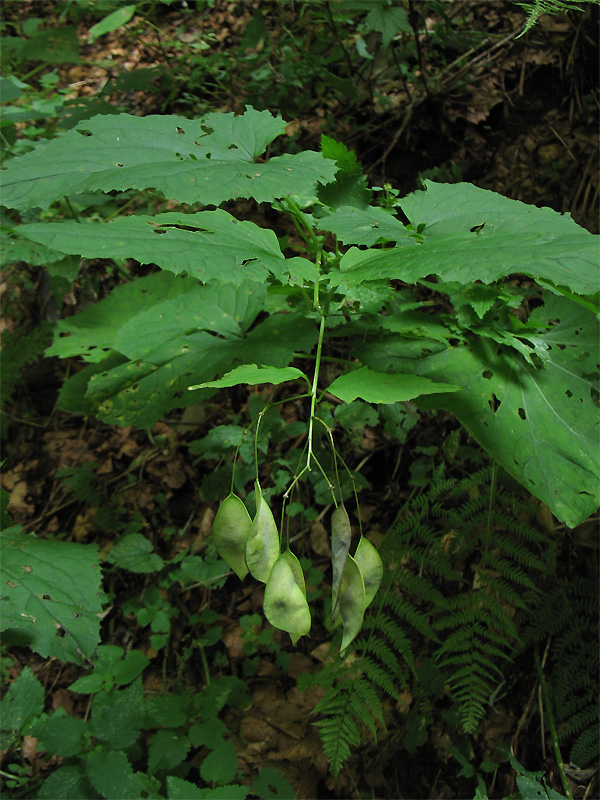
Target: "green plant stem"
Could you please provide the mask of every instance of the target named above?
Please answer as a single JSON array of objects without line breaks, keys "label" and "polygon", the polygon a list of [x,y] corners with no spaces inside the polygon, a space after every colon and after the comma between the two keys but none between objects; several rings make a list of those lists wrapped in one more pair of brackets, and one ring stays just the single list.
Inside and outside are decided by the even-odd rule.
[{"label": "green plant stem", "polygon": [[547,685],[540,661],[539,654],[536,649],[534,653],[534,659],[546,711],[556,759],[564,791],[568,800],[573,800],[573,795],[566,776],[563,759],[561,754],[549,691]]},{"label": "green plant stem", "polygon": [[210,671],[206,657],[205,648],[199,640],[196,643],[198,647],[200,654],[201,659],[204,672],[206,684],[207,686],[211,684]]},{"label": "green plant stem", "polygon": [[308,433],[307,468],[309,472],[311,469],[311,460],[313,453],[313,444],[312,439],[316,405],[318,382],[321,355],[324,337],[325,325],[325,316],[321,314],[321,319],[313,380],[311,391],[311,404]]}]

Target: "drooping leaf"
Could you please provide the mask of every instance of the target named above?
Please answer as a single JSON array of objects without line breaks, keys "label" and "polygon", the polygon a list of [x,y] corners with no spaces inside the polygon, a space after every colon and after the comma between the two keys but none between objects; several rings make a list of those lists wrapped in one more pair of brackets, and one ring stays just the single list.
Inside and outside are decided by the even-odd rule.
[{"label": "drooping leaf", "polygon": [[251,325],[264,302],[265,287],[255,284],[238,287],[213,283],[202,287],[192,279],[160,273],[118,287],[106,298],[75,316],[57,323],[54,342],[46,353],[63,356],[82,355],[87,361],[100,362],[90,375],[78,373],[65,386],[65,399],[71,411],[95,414],[118,424],[132,424],[142,427],[151,426],[165,411],[197,402],[198,394],[187,391],[189,386],[227,372],[237,363],[260,363],[278,368],[288,366],[297,349],[311,349],[318,335],[314,322],[299,313],[273,314],[244,336],[244,331]]},{"label": "drooping leaf", "polygon": [[[596,353],[599,334],[595,315],[567,299],[544,292],[544,304],[531,315],[540,324],[539,335],[549,347],[547,366],[538,368],[529,364],[516,352],[485,339],[451,348],[429,342],[408,349],[404,340],[392,338],[367,345],[359,356],[376,369],[394,369],[461,384],[465,389],[455,393],[421,398],[418,405],[429,408],[444,408],[453,412],[479,443],[517,480],[533,494],[546,503],[557,517],[572,528],[597,510],[599,501],[598,422]],[[424,356],[421,351],[426,345],[432,354]]]},{"label": "drooping leaf", "polygon": [[311,625],[311,618],[305,592],[304,581],[301,568],[292,552],[287,550],[279,556],[275,563],[266,582],[263,606],[265,616],[273,626],[289,633],[294,645],[300,637],[309,633]]},{"label": "drooping leaf", "polygon": [[569,289],[578,294],[588,295],[599,291],[600,281],[597,266],[597,242],[594,236],[576,224],[571,218],[547,208],[537,208],[467,184],[439,184],[426,181],[427,191],[417,191],[402,200],[402,208],[416,229],[423,227],[420,245],[412,236],[397,240],[396,248],[362,251],[351,248],[341,260],[341,272],[329,275],[330,282],[343,286],[353,286],[368,280],[397,279],[411,284],[433,273],[445,281],[490,283],[508,275],[519,273]]},{"label": "drooping leaf", "polygon": [[351,527],[349,518],[346,510],[343,504],[339,504],[332,514],[332,566],[333,570],[332,589],[332,621],[336,619],[339,612],[339,599],[343,573],[351,541]]},{"label": "drooping leaf", "polygon": [[360,397],[368,402],[379,403],[392,403],[411,400],[421,395],[451,392],[460,390],[461,386],[438,382],[408,374],[403,375],[375,372],[366,367],[361,368],[342,374],[329,386],[328,391],[345,402],[349,403]]},{"label": "drooping leaf", "polygon": [[239,385],[278,384],[302,378],[309,384],[307,376],[300,370],[294,367],[279,368],[262,366],[254,364],[247,364],[236,368],[220,379],[203,383],[196,386],[191,386],[189,390],[203,388],[224,388]]},{"label": "drooping leaf", "polygon": [[25,534],[18,525],[1,532],[2,561],[1,568],[3,590],[0,605],[0,630],[7,631],[3,640],[28,647],[45,657],[56,657],[63,661],[83,663],[85,657],[91,657],[99,640],[100,587],[101,573],[96,546],[41,539],[32,534]]},{"label": "drooping leaf", "polygon": [[247,541],[252,525],[252,520],[242,500],[232,493],[224,500],[216,514],[212,528],[213,540],[218,553],[242,581],[248,571],[245,554]]},{"label": "drooping leaf", "polygon": [[264,151],[268,143],[285,131],[285,121],[268,113],[248,107],[243,115],[212,113],[201,119],[192,120],[179,116],[154,116],[140,117],[124,114],[113,116],[100,115],[81,122],[72,130],[13,161],[3,174],[3,204],[11,208],[47,207],[60,196],[94,190],[156,189],[167,198],[190,204],[217,205],[225,200],[251,196],[259,203],[292,194],[312,194],[318,182],[332,181],[336,171],[335,164],[318,153],[307,151],[295,155],[285,154],[260,164],[255,161]]},{"label": "drooping leaf", "polygon": [[383,577],[383,564],[381,558],[372,543],[362,535],[354,555],[354,559],[360,570],[363,579],[365,591],[365,608],[369,606],[376,594]]},{"label": "drooping leaf", "polygon": [[280,549],[278,529],[270,509],[262,494],[259,484],[256,482],[256,495],[257,509],[246,544],[246,563],[251,574],[259,581],[266,583],[273,567],[279,556]]}]

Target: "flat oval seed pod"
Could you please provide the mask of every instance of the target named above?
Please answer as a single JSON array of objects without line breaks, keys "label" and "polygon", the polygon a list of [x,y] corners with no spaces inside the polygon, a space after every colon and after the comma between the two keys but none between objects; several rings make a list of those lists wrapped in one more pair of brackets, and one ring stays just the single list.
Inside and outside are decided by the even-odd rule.
[{"label": "flat oval seed pod", "polygon": [[349,645],[361,630],[365,608],[365,589],[363,579],[358,565],[352,556],[347,556],[340,595],[340,610],[343,623],[343,636],[340,650],[342,657]]},{"label": "flat oval seed pod", "polygon": [[220,556],[242,581],[248,571],[245,556],[246,544],[252,524],[252,520],[242,500],[232,492],[221,504],[215,517],[212,528],[213,540]]},{"label": "flat oval seed pod", "polygon": [[334,511],[332,515],[332,565],[333,569],[332,592],[332,607],[331,618],[335,621],[339,612],[339,596],[341,583],[345,565],[349,550],[351,539],[351,527],[349,517],[343,504],[340,504]]},{"label": "flat oval seed pod", "polygon": [[361,536],[358,546],[354,555],[354,559],[357,563],[360,569],[364,584],[365,592],[365,608],[369,606],[377,592],[383,576],[383,564],[378,552],[369,540]]},{"label": "flat oval seed pod", "polygon": [[263,605],[263,609],[266,617],[273,626],[289,633],[294,643],[299,637],[308,633],[311,626],[311,619],[310,612],[305,595],[297,583],[295,575],[288,556],[284,553],[276,561],[266,584]]},{"label": "flat oval seed pod", "polygon": [[246,542],[245,556],[249,572],[258,580],[266,584],[272,569],[280,554],[280,547],[278,530],[271,511],[263,497],[260,487],[256,481],[257,511],[251,526],[248,538]]},{"label": "flat oval seed pod", "polygon": [[[286,559],[292,570],[296,584],[300,589],[306,598],[306,590],[304,577],[301,565],[298,559],[288,548],[282,553],[281,557]],[[289,633],[294,646],[300,638],[300,634]]]}]

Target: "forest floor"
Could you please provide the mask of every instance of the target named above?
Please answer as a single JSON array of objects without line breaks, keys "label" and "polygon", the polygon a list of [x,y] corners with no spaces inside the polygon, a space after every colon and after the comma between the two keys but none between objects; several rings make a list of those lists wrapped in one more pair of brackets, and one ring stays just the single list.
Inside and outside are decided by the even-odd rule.
[{"label": "forest floor", "polygon": [[[300,146],[317,149],[322,132],[353,147],[373,184],[389,182],[403,194],[415,189],[420,178],[470,182],[518,200],[570,212],[579,224],[598,233],[597,97],[590,88],[591,76],[598,74],[594,14],[545,17],[522,39],[514,39],[524,23],[520,9],[509,2],[471,2],[463,5],[472,27],[494,35],[487,46],[475,48],[471,59],[421,72],[420,81],[387,93],[394,101],[383,108],[376,98],[350,113],[324,92],[319,103],[289,121],[288,129]],[[204,408],[190,408],[156,424],[151,432],[111,426],[56,410],[56,397],[67,370],[77,371],[78,364],[42,358],[25,369],[5,411],[4,432],[6,460],[1,484],[10,494],[9,512],[14,521],[39,534],[63,534],[68,541],[97,544],[105,555],[115,542],[112,530],[99,522],[98,503],[70,489],[58,472],[92,462],[100,498],[118,498],[117,530],[144,530],[165,562],[183,552],[204,553],[218,504],[201,489],[217,462],[194,460],[187,445],[247,410],[249,395],[219,395]],[[322,689],[298,690],[297,676],[318,671],[327,652],[327,630],[318,628],[295,648],[278,633],[249,650],[248,626],[263,630],[250,616],[262,612],[262,591],[229,578],[220,589],[168,587],[171,605],[193,609],[209,607],[217,612],[224,635],[206,652],[213,669],[243,676],[253,701],[248,711],[228,711],[227,725],[235,733],[241,770],[249,774],[265,764],[278,767],[302,797],[463,797],[473,786],[459,777],[449,749],[453,744],[441,724],[409,764],[399,763],[397,730],[383,731],[378,744],[366,744],[352,755],[336,786],[331,778],[311,713]],[[60,86],[80,97],[90,96],[106,78],[106,63],[129,70],[159,67],[158,50],[170,57],[177,42],[212,32],[214,50],[224,52],[241,38],[257,4],[216,2],[195,18],[171,8],[159,24],[160,38],[152,27],[134,41],[124,28],[82,46],[85,64],[59,68]],[[363,493],[363,522],[370,521],[372,540],[382,537],[411,493],[409,449],[440,463],[451,436],[459,447],[480,449],[448,414],[431,416],[400,448],[377,428],[366,427],[350,455],[370,485]],[[109,265],[98,264],[93,282],[79,282],[62,298],[62,307],[50,308],[47,287],[33,269],[25,282],[13,266],[2,279],[3,330],[36,330],[51,314],[72,315],[94,298],[106,295],[120,278]],[[159,693],[165,684],[199,684],[206,678],[200,664],[179,662],[175,655],[186,629],[173,623],[167,648],[154,650],[149,628],[141,629],[133,615],[113,615],[108,608],[101,641],[142,649],[153,663],[144,676],[147,693]],[[47,688],[53,708],[64,706],[69,714],[85,716],[87,697],[76,700],[65,688],[83,673],[79,667],[41,659],[27,649],[11,648],[9,677],[28,663]],[[515,735],[522,701],[501,700],[476,737],[481,755]],[[164,92],[151,98],[137,90],[123,96],[131,113],[185,113],[180,101]],[[110,573],[110,594],[122,603],[139,596],[153,578],[117,570]],[[313,565],[327,576],[329,549],[320,514],[307,528]],[[597,559],[597,545],[589,524],[571,532],[582,558]],[[241,110],[235,91],[220,98],[222,110]],[[50,3],[29,5],[34,15],[57,14]],[[547,510],[539,509],[540,524],[553,531],[557,525]],[[250,205],[238,207],[257,220],[270,211]],[[47,768],[42,754],[28,760],[33,773]],[[499,797],[515,788],[509,783],[495,787]],[[434,53],[423,52],[423,64],[436,63]],[[80,22],[80,42],[86,42],[86,23]],[[455,475],[468,468],[455,463]]]}]

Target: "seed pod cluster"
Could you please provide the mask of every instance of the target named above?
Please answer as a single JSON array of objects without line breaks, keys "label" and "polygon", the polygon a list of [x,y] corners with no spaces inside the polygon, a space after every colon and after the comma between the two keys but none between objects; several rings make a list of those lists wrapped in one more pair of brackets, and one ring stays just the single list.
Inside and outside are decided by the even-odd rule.
[{"label": "seed pod cluster", "polygon": [[353,557],[349,553],[351,530],[350,520],[342,503],[332,514],[332,563],[333,569],[332,592],[332,619],[334,623],[340,614],[343,630],[341,649],[342,655],[361,630],[365,611],[375,596],[383,576],[383,565],[380,557],[373,545],[362,535]]},{"label": "seed pod cluster", "polygon": [[[255,485],[256,515],[251,518],[242,500],[232,492],[222,503],[213,521],[213,538],[218,553],[242,581],[249,571],[253,577],[265,584],[263,607],[267,619],[275,627],[288,632],[294,646],[300,637],[309,633],[311,626],[311,617],[302,568],[297,558],[288,548],[281,553],[279,533],[273,515],[257,481]],[[332,620],[343,625],[341,649],[342,655],[361,630],[365,610],[374,598],[383,577],[383,566],[379,555],[371,543],[362,536],[353,557],[349,552],[351,541],[351,523],[345,507],[341,503],[332,513]]]},{"label": "seed pod cluster", "polygon": [[263,605],[265,615],[272,625],[289,633],[294,645],[302,635],[308,634],[311,626],[310,610],[307,602],[304,578],[301,566],[295,555],[288,548],[281,554],[279,535],[273,515],[257,481],[255,486],[256,500],[256,513],[254,519],[251,518],[242,500],[232,493],[222,502],[213,522],[213,538],[218,553],[241,580],[250,572],[256,579],[266,584]]}]

